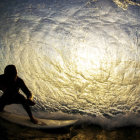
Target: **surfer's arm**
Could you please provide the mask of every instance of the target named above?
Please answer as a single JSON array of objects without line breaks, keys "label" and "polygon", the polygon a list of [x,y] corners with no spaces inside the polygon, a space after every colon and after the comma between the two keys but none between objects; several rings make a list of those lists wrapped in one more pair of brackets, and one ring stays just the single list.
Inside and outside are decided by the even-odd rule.
[{"label": "surfer's arm", "polygon": [[28,99],[32,99],[32,94],[25,84],[23,80],[20,78],[19,79],[19,86],[21,90],[25,93]]}]

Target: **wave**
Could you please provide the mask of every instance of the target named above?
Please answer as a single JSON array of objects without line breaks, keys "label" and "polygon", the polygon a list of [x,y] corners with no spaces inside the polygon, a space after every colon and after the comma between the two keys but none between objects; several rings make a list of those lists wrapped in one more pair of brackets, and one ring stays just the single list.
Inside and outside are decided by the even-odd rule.
[{"label": "wave", "polygon": [[[75,125],[87,125],[85,126],[92,125],[97,125],[103,128],[104,129],[110,130],[122,127],[131,126],[140,127],[140,114],[131,114],[133,113],[122,115],[117,115],[114,117],[110,118],[106,118],[102,116],[91,116],[87,114],[73,113],[65,113],[61,111],[54,112],[34,111],[33,112],[34,116],[36,116],[38,118],[48,119],[52,119],[67,120],[74,119],[78,120],[77,124]],[[23,108],[16,105],[10,105],[6,107],[5,110],[9,112],[21,115],[23,115],[27,116],[26,112],[23,109]]]},{"label": "wave", "polygon": [[[140,64],[139,66],[140,58],[139,54],[140,50],[140,35],[139,2],[127,0],[122,1],[118,0],[111,1],[109,0],[99,0],[95,1],[83,0],[67,0],[51,1],[47,0],[33,1],[26,1],[22,0],[21,3],[2,1],[0,15],[0,71],[2,74],[4,67],[8,64],[12,64],[16,65],[19,75],[25,82],[34,95],[34,100],[38,104],[33,108],[35,112],[43,111],[39,115],[47,113],[56,112],[56,116],[58,115],[58,111],[66,113],[66,115],[74,115],[78,113],[83,120],[89,119],[89,122],[97,123],[107,127],[112,127],[124,125],[131,123],[136,125],[139,124],[139,120],[136,114],[140,114],[140,89]],[[13,111],[16,113],[21,110],[18,108]]]}]

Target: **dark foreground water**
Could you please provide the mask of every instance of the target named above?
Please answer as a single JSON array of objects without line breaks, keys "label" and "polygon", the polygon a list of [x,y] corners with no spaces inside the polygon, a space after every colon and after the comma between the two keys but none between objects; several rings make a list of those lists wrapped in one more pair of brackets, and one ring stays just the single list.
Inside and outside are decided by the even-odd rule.
[{"label": "dark foreground water", "polygon": [[59,129],[53,130],[55,129],[49,130],[40,130],[32,129],[24,127],[19,126],[0,119],[0,140],[140,140],[140,128],[132,126],[123,127],[121,128],[117,128],[113,130],[106,130],[96,125],[91,125],[86,123],[82,124],[78,124],[74,126],[72,126],[68,128]]}]

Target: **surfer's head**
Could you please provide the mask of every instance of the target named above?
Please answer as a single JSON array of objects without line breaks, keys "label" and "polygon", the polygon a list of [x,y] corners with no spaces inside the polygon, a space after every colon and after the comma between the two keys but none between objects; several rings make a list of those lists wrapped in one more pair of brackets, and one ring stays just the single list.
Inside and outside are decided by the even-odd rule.
[{"label": "surfer's head", "polygon": [[4,74],[6,77],[7,78],[10,80],[16,80],[17,78],[17,71],[15,65],[7,65],[4,70]]}]

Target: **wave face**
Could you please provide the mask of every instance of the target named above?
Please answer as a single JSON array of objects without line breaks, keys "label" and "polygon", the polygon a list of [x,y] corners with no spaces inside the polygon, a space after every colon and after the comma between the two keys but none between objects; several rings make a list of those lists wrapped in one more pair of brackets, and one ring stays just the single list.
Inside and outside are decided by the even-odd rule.
[{"label": "wave face", "polygon": [[[25,80],[25,82],[34,95],[34,100],[38,103],[34,108],[35,111],[54,112],[60,111],[64,113],[85,115],[94,119],[98,123],[110,122],[116,118],[126,118],[126,123],[130,122],[134,124],[140,124],[139,115],[140,117],[140,33],[140,3],[136,1],[122,0],[70,0],[28,0],[30,1],[22,0],[21,1],[15,0],[10,1],[4,0],[0,2],[0,69],[1,75],[6,65],[11,64],[15,64],[17,68],[19,76]],[[116,120],[114,125],[118,125]],[[118,121],[122,123],[125,121]]]}]

